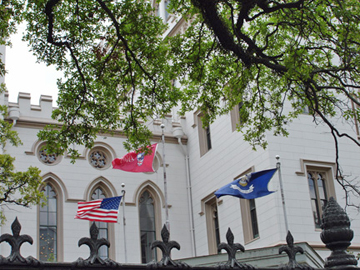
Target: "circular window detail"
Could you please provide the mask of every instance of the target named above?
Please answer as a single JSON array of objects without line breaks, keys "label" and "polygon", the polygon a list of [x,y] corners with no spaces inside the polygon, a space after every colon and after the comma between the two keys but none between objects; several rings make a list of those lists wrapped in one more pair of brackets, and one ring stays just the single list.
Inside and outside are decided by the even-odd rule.
[{"label": "circular window detail", "polygon": [[110,154],[109,154],[107,150],[100,148],[96,148],[92,150],[91,150],[89,154],[89,161],[91,165],[95,168],[100,170],[102,169],[106,169],[110,166],[111,162]]},{"label": "circular window detail", "polygon": [[43,149],[39,151],[39,157],[42,162],[46,164],[53,164],[55,163],[57,159],[57,155],[55,154],[49,154],[47,153],[47,149]]},{"label": "circular window detail", "polygon": [[38,159],[44,164],[49,165],[54,165],[60,162],[61,158],[61,157],[56,154],[49,154],[46,148],[46,144],[42,144],[36,149],[38,149],[37,152]]}]

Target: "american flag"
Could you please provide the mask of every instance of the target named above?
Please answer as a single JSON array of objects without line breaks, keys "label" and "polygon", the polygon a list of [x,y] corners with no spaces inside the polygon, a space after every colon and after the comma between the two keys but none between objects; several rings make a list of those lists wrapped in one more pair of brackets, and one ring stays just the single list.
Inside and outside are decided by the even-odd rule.
[{"label": "american flag", "polygon": [[77,219],[83,219],[93,221],[116,223],[117,221],[119,206],[122,196],[106,198],[91,201],[89,202],[78,202],[78,208],[77,213],[75,217]]}]

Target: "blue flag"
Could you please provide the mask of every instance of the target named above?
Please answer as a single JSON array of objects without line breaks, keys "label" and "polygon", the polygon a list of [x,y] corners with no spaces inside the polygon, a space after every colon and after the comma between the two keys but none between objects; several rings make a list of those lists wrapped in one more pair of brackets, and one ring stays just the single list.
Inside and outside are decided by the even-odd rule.
[{"label": "blue flag", "polygon": [[252,199],[268,195],[275,191],[269,191],[267,187],[270,180],[278,168],[273,168],[275,169],[270,169],[257,172],[250,173],[237,179],[229,184],[222,187],[215,192],[216,197],[218,198],[225,195],[229,195],[245,199]]}]

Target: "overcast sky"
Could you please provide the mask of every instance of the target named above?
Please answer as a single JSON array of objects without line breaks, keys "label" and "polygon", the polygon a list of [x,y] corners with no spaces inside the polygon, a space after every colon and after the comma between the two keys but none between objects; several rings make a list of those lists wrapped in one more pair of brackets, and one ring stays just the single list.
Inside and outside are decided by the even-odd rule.
[{"label": "overcast sky", "polygon": [[36,58],[29,50],[25,42],[21,41],[22,31],[26,28],[24,27],[19,28],[18,33],[11,38],[12,47],[6,47],[5,61],[7,73],[5,79],[6,86],[9,93],[9,102],[17,102],[18,94],[20,92],[31,93],[31,104],[39,104],[40,95],[51,95],[53,98],[53,105],[56,106],[57,92],[57,87],[56,82],[57,78],[61,77],[61,73],[57,71],[52,66],[48,67],[42,63],[36,63]]}]

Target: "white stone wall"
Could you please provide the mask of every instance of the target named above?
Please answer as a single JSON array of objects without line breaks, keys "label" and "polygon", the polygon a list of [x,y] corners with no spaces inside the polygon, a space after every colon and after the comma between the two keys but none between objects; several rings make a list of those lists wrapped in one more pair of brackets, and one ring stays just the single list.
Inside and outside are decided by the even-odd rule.
[{"label": "white stone wall", "polygon": [[[187,113],[185,130],[188,137],[188,145],[190,156],[196,238],[197,256],[208,255],[208,247],[205,215],[199,215],[201,208],[201,200],[220,187],[232,181],[237,176],[253,166],[258,171],[276,167],[276,155],[280,155],[282,177],[284,185],[285,203],[289,228],[293,235],[296,242],[308,242],[317,248],[324,246],[320,239],[320,230],[315,229],[310,202],[310,198],[307,175],[300,176],[295,173],[301,171],[300,164],[300,158],[322,162],[335,162],[334,142],[326,126],[315,126],[310,115],[302,115],[289,126],[290,136],[286,138],[273,136],[269,133],[267,138],[269,145],[266,150],[260,149],[253,151],[246,141],[244,142],[241,133],[232,132],[230,114],[220,117],[210,125],[212,145],[212,149],[200,158],[198,131],[198,127],[193,127],[193,113]],[[260,238],[245,245],[245,249],[251,249],[285,243],[286,231],[280,189],[279,176],[277,172],[269,183],[269,190],[277,191],[270,195],[256,199],[256,206]],[[230,227],[235,236],[235,241],[243,244],[244,242],[239,199],[229,196],[221,197],[222,203],[218,205],[221,241],[226,242],[226,231]],[[355,178],[360,176],[359,159],[360,149],[348,140],[340,139],[340,161],[345,174],[350,174]],[[360,221],[359,214],[353,209],[348,209],[352,223],[354,234],[353,246],[360,248]],[[335,183],[336,196],[339,203],[344,206],[343,193],[339,184]],[[343,125],[343,130],[354,134],[353,128]],[[321,253],[329,255],[327,251]]]},{"label": "white stone wall", "polygon": [[[320,230],[314,229],[314,223],[311,212],[309,189],[306,175],[300,176],[295,173],[301,171],[300,159],[304,159],[322,162],[335,162],[335,144],[328,128],[324,125],[315,126],[310,115],[302,115],[290,125],[290,136],[287,138],[269,136],[269,148],[270,156],[280,155],[282,166],[282,176],[284,180],[284,187],[287,211],[289,222],[289,228],[297,241],[305,241],[315,245],[321,245],[320,234]],[[359,159],[360,149],[352,142],[347,139],[343,138],[339,140],[339,161],[344,174],[350,179],[357,179],[359,181],[360,170],[359,165]],[[347,212],[352,223],[351,227],[354,232],[353,246],[360,247],[360,218],[359,214],[355,209],[350,207]],[[335,180],[336,199],[340,205],[345,206],[344,193],[340,185]],[[337,123],[342,132],[346,132],[356,138],[356,135],[353,127],[346,124]]]},{"label": "white stone wall", "polygon": [[[307,242],[320,251],[321,256],[326,257],[328,253],[320,240],[320,230],[315,229],[311,210],[309,190],[306,176],[297,174],[301,169],[301,159],[323,162],[334,162],[334,145],[333,140],[327,128],[323,126],[315,126],[310,116],[302,115],[289,126],[290,136],[286,138],[267,135],[269,145],[266,150],[260,149],[253,151],[247,142],[243,140],[241,133],[232,132],[230,114],[219,117],[211,126],[212,149],[200,158],[198,126],[194,125],[194,113],[189,113],[181,121],[182,127],[188,140],[185,146],[189,156],[196,250],[196,256],[209,255],[206,222],[206,215],[199,215],[202,210],[201,200],[222,186],[230,182],[237,176],[252,167],[257,171],[275,167],[277,161],[274,157],[279,154],[281,163],[281,175],[283,180],[288,224],[296,242]],[[63,157],[59,164],[51,166],[42,164],[35,154],[31,154],[37,141],[36,135],[43,123],[50,122],[51,106],[51,98],[43,95],[39,106],[33,106],[29,95],[21,92],[17,103],[9,103],[9,108],[19,108],[20,116],[14,128],[18,133],[23,142],[22,146],[16,148],[9,145],[6,149],[8,153],[16,157],[16,166],[18,170],[24,170],[29,166],[36,166],[40,168],[43,176],[53,173],[63,184],[63,227],[64,261],[73,261],[80,257],[87,258],[89,253],[87,246],[77,247],[78,240],[82,237],[88,237],[90,222],[74,219],[77,207],[77,201],[85,199],[88,186],[97,178],[102,177],[114,186],[114,195],[121,195],[121,183],[126,183],[126,237],[128,262],[138,263],[140,259],[139,223],[136,192],[145,181],[151,181],[162,193],[164,189],[162,167],[156,174],[134,174],[111,169],[97,170],[90,166],[85,148],[78,147],[84,157],[71,164],[69,157]],[[173,136],[173,119],[179,119],[174,115],[167,118],[164,122],[166,126],[165,132],[167,141],[165,147],[166,153],[169,213],[171,232],[170,239],[180,242],[181,250],[172,251],[173,258],[184,258],[193,256],[191,238],[190,218],[186,182],[185,157],[181,147]],[[269,183],[269,189],[276,192],[270,195],[256,199],[257,214],[260,238],[244,245],[247,250],[285,243],[286,232],[281,197],[278,172]],[[3,233],[11,232],[10,226],[17,215],[23,227],[21,234],[30,234],[34,240],[34,245],[25,244],[21,251],[24,256],[37,256],[38,221],[37,207],[26,209],[21,207],[3,206],[8,221],[1,229]],[[221,242],[226,242],[226,231],[230,227],[235,237],[235,241],[244,244],[244,240],[239,198],[224,196],[218,206]],[[354,178],[360,176],[359,161],[359,149],[347,140],[340,140],[340,161],[345,174],[351,174]],[[115,247],[115,261],[124,262],[124,241],[121,213],[119,223],[114,226],[115,238],[110,240]],[[122,144],[124,137],[98,136],[97,143],[107,144],[116,157],[121,157],[126,153]],[[348,209],[354,232],[353,246],[360,248],[360,223],[358,213],[352,209]],[[155,121],[151,126],[155,134],[153,142],[159,143],[159,153],[162,157],[159,121]],[[339,185],[335,183],[337,201],[344,206],[344,195]],[[1,243],[1,254],[6,256],[10,252],[8,244]],[[354,132],[352,127],[344,126],[344,131]],[[162,223],[165,223],[165,211],[162,207]]]},{"label": "white stone wall", "polygon": [[[260,149],[254,152],[239,132],[232,132],[230,114],[219,117],[211,126],[212,149],[200,158],[198,126],[194,126],[194,116],[192,111],[180,122],[188,140],[185,147],[189,156],[196,252],[197,256],[209,255],[206,222],[206,215],[199,215],[202,210],[201,200],[222,186],[229,183],[237,176],[252,167],[257,171],[276,167],[275,156],[279,154],[281,163],[281,175],[283,179],[288,226],[296,242],[307,242],[317,249],[323,245],[320,239],[320,231],[315,229],[310,202],[309,188],[306,176],[295,174],[302,170],[300,160],[304,159],[322,162],[334,162],[334,143],[328,129],[322,125],[316,127],[311,116],[303,115],[289,125],[290,136],[286,138],[267,135],[269,145],[266,150]],[[121,195],[121,184],[126,183],[126,238],[128,263],[140,263],[139,219],[136,192],[144,182],[151,181],[160,191],[164,193],[163,172],[161,166],[156,174],[135,174],[112,169],[100,170],[94,169],[89,163],[86,149],[78,147],[83,157],[72,164],[66,155],[57,165],[48,166],[40,162],[35,153],[31,155],[38,140],[36,134],[46,122],[51,124],[52,98],[48,96],[41,96],[39,105],[32,105],[30,93],[19,93],[18,103],[7,103],[7,93],[4,100],[10,108],[19,109],[20,116],[13,130],[18,132],[23,144],[18,147],[6,146],[6,152],[17,158],[15,162],[17,170],[25,170],[30,166],[40,167],[42,176],[52,174],[63,183],[63,229],[64,261],[74,261],[79,257],[88,258],[89,250],[87,246],[78,247],[78,240],[82,237],[89,237],[90,222],[74,219],[78,201],[86,199],[85,191],[93,181],[101,177],[112,183],[114,195]],[[179,120],[175,109],[173,115],[164,121],[167,141],[165,147],[166,154],[169,213],[171,231],[170,239],[180,242],[181,250],[172,250],[172,258],[184,258],[194,256],[192,250],[189,205],[187,195],[185,157],[181,147],[172,134],[174,119]],[[271,246],[285,242],[286,232],[280,190],[279,176],[277,172],[269,184],[269,190],[276,191],[272,194],[256,200],[257,214],[260,238],[244,245],[246,250]],[[38,207],[27,208],[3,205],[2,209],[7,217],[7,221],[4,226],[0,227],[1,233],[10,233],[13,220],[17,217],[22,225],[21,234],[31,235],[34,240],[34,245],[24,244],[21,249],[22,256],[37,256],[38,242]],[[227,242],[225,237],[228,227],[234,233],[235,241],[244,244],[244,240],[239,199],[225,195],[218,206],[221,242]],[[360,149],[346,139],[340,139],[340,160],[344,173],[359,179],[360,173],[359,159]],[[115,246],[115,261],[124,262],[124,240],[121,208],[118,224],[114,225],[115,239],[110,239],[111,244]],[[117,157],[122,157],[126,152],[122,144],[124,138],[107,136],[98,137],[97,143],[107,144]],[[359,213],[352,209],[348,209],[354,232],[353,246],[360,248],[360,220]],[[187,25],[170,15],[168,22],[170,27],[164,35],[182,32]],[[159,154],[163,156],[160,138],[161,130],[158,123],[149,124],[155,135],[153,142],[159,144]],[[337,201],[344,206],[344,195],[339,185],[335,183]],[[0,254],[7,257],[11,247],[6,243],[0,243]],[[165,16],[164,1],[160,5],[160,15]],[[344,125],[344,131],[353,133],[353,127]],[[320,255],[325,258],[329,252],[322,248]],[[165,211],[162,207],[161,220],[165,224]],[[5,52],[4,46],[0,46],[0,54]],[[0,76],[0,83],[4,81]]]},{"label": "white stone wall", "polygon": [[[40,130],[39,124],[50,121],[51,107],[51,99],[47,98],[37,106],[31,106],[30,94],[20,93],[18,103],[10,103],[9,106],[20,110],[20,117],[13,129],[18,132],[23,144],[18,147],[6,146],[6,152],[17,158],[15,164],[17,170],[25,170],[30,166],[35,166],[39,168],[42,176],[52,174],[63,183],[63,227],[64,261],[74,261],[79,257],[88,258],[89,250],[87,246],[78,247],[78,240],[82,237],[89,237],[89,221],[73,219],[76,213],[78,201],[86,199],[85,192],[91,183],[100,177],[107,180],[114,186],[113,195],[121,195],[121,184],[125,182],[126,196],[126,234],[128,262],[140,262],[140,248],[139,225],[137,198],[135,193],[144,182],[151,181],[163,194],[164,190],[163,170],[161,166],[157,173],[131,173],[113,169],[99,170],[92,167],[89,162],[86,149],[78,147],[83,156],[77,160],[75,164],[71,164],[69,157],[64,156],[57,165],[46,165],[40,162],[36,153],[30,154],[35,150],[34,146],[38,141],[36,133]],[[167,166],[166,168],[168,191],[169,217],[171,232],[170,238],[178,241],[182,247],[180,251],[174,250],[171,255],[175,258],[191,256],[189,219],[186,189],[185,166],[185,159],[180,147],[175,138],[171,138],[171,119],[166,123],[165,134],[168,141],[165,145],[166,154],[165,158]],[[32,255],[37,258],[38,240],[38,232],[37,207],[26,208],[9,206],[2,206],[8,221],[2,228],[2,233],[11,233],[10,227],[16,215],[23,226],[22,234],[30,234],[33,238],[35,243],[31,246],[25,244],[21,251],[24,256]],[[115,245],[116,261],[124,262],[124,246],[122,216],[122,207],[119,217],[119,224],[115,224],[115,239],[110,239],[111,244]],[[97,137],[96,143],[106,144],[115,153],[115,157],[121,157],[126,154],[123,144],[124,138],[107,135]],[[158,143],[158,153],[162,156],[161,136],[157,136],[152,143]],[[1,243],[2,255],[7,255],[10,247],[5,243]],[[160,229],[165,222],[165,212],[162,206]],[[154,125],[153,129],[155,133],[160,134],[160,125]],[[161,200],[161,205],[164,206],[165,202]]]}]

